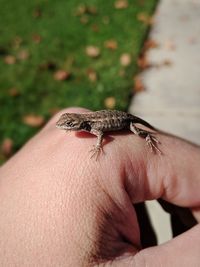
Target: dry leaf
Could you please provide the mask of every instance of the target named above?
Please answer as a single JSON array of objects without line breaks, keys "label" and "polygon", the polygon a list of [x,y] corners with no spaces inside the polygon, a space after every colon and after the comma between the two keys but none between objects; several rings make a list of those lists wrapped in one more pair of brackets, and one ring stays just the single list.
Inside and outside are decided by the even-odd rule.
[{"label": "dry leaf", "polygon": [[89,21],[89,17],[86,15],[84,15],[80,17],[80,22],[83,24],[87,24]]},{"label": "dry leaf", "polygon": [[56,63],[52,61],[48,61],[48,62],[43,63],[39,65],[40,70],[55,70],[56,68]]},{"label": "dry leaf", "polygon": [[120,58],[120,62],[122,66],[127,66],[131,64],[131,55],[127,53],[123,53],[125,54],[122,54]]},{"label": "dry leaf", "polygon": [[162,65],[168,66],[172,66],[173,64],[171,60],[167,59],[165,59],[162,63]]},{"label": "dry leaf", "polygon": [[97,13],[97,8],[94,6],[88,6],[87,9],[87,13],[92,15],[96,15]]},{"label": "dry leaf", "polygon": [[112,50],[116,50],[118,46],[117,41],[112,39],[110,40],[105,41],[104,46],[105,44],[105,47]]},{"label": "dry leaf", "polygon": [[114,5],[116,9],[124,9],[128,7],[128,1],[126,0],[119,0],[115,1]]},{"label": "dry leaf", "polygon": [[3,141],[2,145],[1,146],[1,151],[4,156],[9,157],[13,152],[13,140],[9,138],[5,138]]},{"label": "dry leaf", "polygon": [[14,88],[10,88],[9,91],[9,95],[13,97],[15,97],[19,95],[20,95],[20,93],[17,89],[16,87],[12,87]]},{"label": "dry leaf", "polygon": [[21,37],[17,36],[16,36],[13,41],[13,47],[16,49],[18,49],[22,43],[22,41],[23,41]]},{"label": "dry leaf", "polygon": [[136,92],[140,92],[145,90],[143,89],[145,89],[141,79],[139,76],[135,76],[134,79],[134,91]]},{"label": "dry leaf", "polygon": [[164,59],[164,60],[158,63],[153,65],[153,66],[157,68],[161,68],[161,67],[165,66],[169,67],[173,65],[173,62],[172,61],[168,59]]},{"label": "dry leaf", "polygon": [[87,12],[87,8],[86,5],[82,4],[80,5],[79,5],[75,13],[76,16],[80,16],[86,13]]},{"label": "dry leaf", "polygon": [[142,12],[143,13],[139,13],[137,16],[137,19],[147,25],[152,25],[154,21],[153,18],[154,17],[152,17],[147,14]]},{"label": "dry leaf", "polygon": [[70,72],[63,70],[57,70],[54,74],[54,79],[58,81],[68,80],[70,78],[71,74]]},{"label": "dry leaf", "polygon": [[38,34],[33,34],[32,37],[33,42],[37,44],[39,44],[40,43],[42,39],[40,35]]},{"label": "dry leaf", "polygon": [[97,75],[96,71],[92,69],[88,69],[87,72],[88,79],[92,82],[96,82],[97,80]]},{"label": "dry leaf", "polygon": [[116,99],[113,97],[107,97],[104,101],[104,103],[105,107],[109,109],[113,109],[115,107],[116,103]]},{"label": "dry leaf", "polygon": [[36,18],[38,18],[42,16],[42,12],[40,8],[38,7],[36,7],[33,13],[33,17]]},{"label": "dry leaf", "polygon": [[9,65],[15,64],[16,62],[16,58],[15,57],[11,55],[8,55],[4,57],[4,62]]},{"label": "dry leaf", "polygon": [[146,54],[143,55],[137,59],[137,64],[139,68],[144,69],[148,68],[150,65],[150,64],[147,59],[145,55]]},{"label": "dry leaf", "polygon": [[29,52],[26,50],[22,50],[18,53],[17,58],[21,60],[25,60],[29,58]]},{"label": "dry leaf", "polygon": [[164,44],[164,48],[168,50],[173,51],[176,49],[175,43],[171,40],[167,40]]},{"label": "dry leaf", "polygon": [[99,28],[97,24],[93,24],[92,27],[91,27],[93,32],[99,32]]},{"label": "dry leaf", "polygon": [[76,16],[81,16],[87,14],[96,15],[97,13],[97,8],[94,6],[87,6],[83,4],[82,4],[79,6],[78,7],[75,13]]},{"label": "dry leaf", "polygon": [[45,120],[43,119],[45,118],[39,115],[36,115],[30,114],[23,117],[23,119],[24,124],[25,124],[32,127],[38,127],[44,124]]},{"label": "dry leaf", "polygon": [[152,39],[148,39],[145,43],[144,45],[144,49],[146,50],[154,48],[157,48],[159,46],[157,42],[156,41]]},{"label": "dry leaf", "polygon": [[96,58],[100,55],[100,49],[98,47],[92,46],[87,46],[86,49],[86,53],[89,57]]}]

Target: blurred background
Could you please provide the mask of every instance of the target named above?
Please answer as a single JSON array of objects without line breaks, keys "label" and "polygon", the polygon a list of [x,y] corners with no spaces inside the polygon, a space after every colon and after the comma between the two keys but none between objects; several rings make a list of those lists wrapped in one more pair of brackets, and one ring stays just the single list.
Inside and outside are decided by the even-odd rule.
[{"label": "blurred background", "polygon": [[[0,162],[2,163],[24,144],[50,117],[62,108],[70,106],[82,106],[93,110],[104,109],[114,109],[127,110],[131,95],[137,90],[142,90],[142,85],[137,76],[140,66],[145,64],[141,56],[149,29],[153,22],[152,16],[158,2],[157,0],[113,0],[107,1],[87,0],[83,1],[77,0],[61,0],[57,1],[47,0],[24,1],[24,0],[13,1],[0,0],[0,109]],[[155,45],[151,42],[150,46]]]}]

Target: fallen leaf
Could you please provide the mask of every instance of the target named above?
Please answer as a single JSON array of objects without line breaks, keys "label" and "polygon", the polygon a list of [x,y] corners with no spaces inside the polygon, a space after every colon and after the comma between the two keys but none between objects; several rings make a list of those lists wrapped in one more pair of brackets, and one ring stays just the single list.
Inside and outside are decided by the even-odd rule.
[{"label": "fallen leaf", "polygon": [[116,9],[124,9],[128,7],[128,1],[126,0],[119,0],[115,1],[114,5]]},{"label": "fallen leaf", "polygon": [[87,72],[88,79],[92,82],[96,82],[97,80],[97,74],[95,70],[93,69],[88,69]]},{"label": "fallen leaf", "polygon": [[149,14],[147,14],[143,12],[142,12],[137,15],[137,19],[141,22],[147,25],[152,25],[154,21],[153,17],[148,15]]},{"label": "fallen leaf", "polygon": [[48,62],[43,63],[39,65],[39,68],[42,70],[55,70],[56,68],[56,63],[52,61],[48,61]]},{"label": "fallen leaf", "polygon": [[12,87],[14,88],[10,88],[9,91],[8,91],[10,96],[15,97],[19,95],[20,95],[20,93],[16,87]]},{"label": "fallen leaf", "polygon": [[138,67],[142,69],[143,70],[149,67],[150,65],[150,64],[147,59],[145,54],[144,54],[137,59],[137,63]]},{"label": "fallen leaf", "polygon": [[148,39],[145,43],[144,45],[144,49],[146,50],[156,48],[159,46],[157,42],[156,41],[152,39]]},{"label": "fallen leaf", "polygon": [[139,0],[138,4],[141,6],[144,6],[144,4],[146,0]]},{"label": "fallen leaf", "polygon": [[95,15],[97,14],[97,8],[94,6],[89,6],[82,4],[80,5],[79,5],[75,13],[76,16],[81,16],[86,14]]},{"label": "fallen leaf", "polygon": [[113,97],[107,97],[104,101],[104,103],[105,107],[109,109],[113,109],[115,107],[116,103],[116,99]]},{"label": "fallen leaf", "polygon": [[173,51],[176,49],[176,46],[173,40],[167,40],[164,44],[164,48],[168,50]]},{"label": "fallen leaf", "polygon": [[134,79],[134,91],[136,92],[140,92],[145,90],[143,89],[145,89],[142,81],[140,77],[139,76],[135,76]]},{"label": "fallen leaf", "polygon": [[15,57],[11,55],[8,55],[4,57],[4,62],[9,65],[15,64],[16,62],[16,58]]},{"label": "fallen leaf", "polygon": [[29,52],[26,50],[22,50],[18,53],[17,58],[20,60],[25,60],[29,58]]},{"label": "fallen leaf", "polygon": [[23,120],[24,124],[25,124],[32,127],[38,127],[44,124],[45,121],[43,116],[31,114],[24,116],[22,120]]},{"label": "fallen leaf", "polygon": [[17,36],[16,36],[13,41],[13,46],[16,50],[17,49],[19,48],[23,41],[21,37]]},{"label": "fallen leaf", "polygon": [[32,37],[33,42],[37,44],[39,44],[40,43],[42,39],[40,35],[38,34],[33,34]]},{"label": "fallen leaf", "polygon": [[165,59],[162,63],[162,65],[168,66],[172,66],[173,64],[171,60],[167,59]]},{"label": "fallen leaf", "polygon": [[82,4],[78,6],[76,11],[75,14],[76,16],[80,16],[86,13],[87,12],[87,8],[86,5]]},{"label": "fallen leaf", "polygon": [[154,67],[158,68],[158,69],[163,67],[164,66],[170,67],[174,64],[173,63],[172,61],[168,59],[164,59],[164,60],[158,63],[153,65]]},{"label": "fallen leaf", "polygon": [[91,14],[92,15],[96,15],[97,13],[97,8],[94,6],[88,6],[87,9],[87,13]]},{"label": "fallen leaf", "polygon": [[93,24],[91,27],[93,32],[99,32],[99,28],[97,24]]},{"label": "fallen leaf", "polygon": [[3,141],[2,145],[1,146],[1,152],[4,156],[9,157],[11,154],[12,156],[13,150],[13,140],[9,138],[5,138]]},{"label": "fallen leaf", "polygon": [[58,81],[68,80],[70,78],[71,74],[71,73],[65,70],[57,70],[54,74],[54,79]]},{"label": "fallen leaf", "polygon": [[38,18],[42,16],[42,12],[40,8],[38,7],[36,7],[33,12],[33,16],[34,18]]},{"label": "fallen leaf", "polygon": [[86,53],[89,57],[96,58],[100,55],[100,49],[98,47],[94,46],[87,46],[86,49]]},{"label": "fallen leaf", "polygon": [[87,24],[89,21],[89,17],[86,15],[84,15],[80,17],[80,22],[83,24]]},{"label": "fallen leaf", "polygon": [[116,50],[118,46],[117,41],[112,39],[110,40],[105,41],[104,46],[109,49],[112,50]]},{"label": "fallen leaf", "polygon": [[127,66],[131,64],[131,55],[127,53],[123,53],[125,54],[122,54],[120,58],[120,62],[122,66]]}]

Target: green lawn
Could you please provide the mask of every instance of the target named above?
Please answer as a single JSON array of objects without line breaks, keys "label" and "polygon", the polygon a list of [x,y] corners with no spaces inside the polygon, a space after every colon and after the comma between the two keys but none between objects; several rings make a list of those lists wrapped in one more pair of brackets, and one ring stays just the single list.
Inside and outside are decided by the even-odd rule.
[{"label": "green lawn", "polygon": [[[37,0],[33,1],[19,0],[0,0],[1,7],[0,12],[0,120],[0,145],[5,138],[12,138],[15,151],[40,128],[30,126],[23,117],[29,115],[40,115],[46,120],[58,109],[69,106],[80,106],[95,110],[106,108],[126,109],[130,96],[133,91],[133,78],[137,71],[136,61],[142,47],[149,25],[144,21],[154,10],[157,0],[129,0],[126,8],[126,1],[121,0],[125,7],[120,9],[116,8],[116,1],[110,0],[87,0],[83,1],[73,0]],[[120,61],[120,57],[125,53],[129,55],[123,60],[124,66]],[[95,46],[94,51],[85,52],[89,46]],[[59,77],[58,70],[62,70],[65,77]],[[0,154],[0,160],[5,158]],[[95,52],[92,58],[91,52]]]}]

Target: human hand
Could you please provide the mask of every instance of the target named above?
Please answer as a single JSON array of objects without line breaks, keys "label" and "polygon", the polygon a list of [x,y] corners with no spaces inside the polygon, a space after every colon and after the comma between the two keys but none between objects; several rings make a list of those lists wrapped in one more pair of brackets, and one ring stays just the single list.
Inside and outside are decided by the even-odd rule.
[{"label": "human hand", "polygon": [[[162,198],[174,204],[186,207],[190,207],[197,220],[200,221],[200,173],[200,148],[174,137],[158,135],[163,155],[155,155],[150,152],[144,141],[130,133],[111,134],[115,140],[107,137],[104,152],[97,161],[90,159],[89,150],[96,141],[91,135],[84,133],[76,135],[74,132],[66,133],[55,128],[55,123],[60,115],[56,115],[39,134],[32,139],[12,158],[0,169],[0,266],[122,266],[198,266],[200,261],[200,228],[199,224],[187,232],[162,245],[141,250],[139,231],[139,227],[133,204],[146,200]],[[72,109],[67,111],[81,112],[80,109]]]}]

